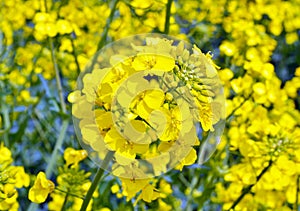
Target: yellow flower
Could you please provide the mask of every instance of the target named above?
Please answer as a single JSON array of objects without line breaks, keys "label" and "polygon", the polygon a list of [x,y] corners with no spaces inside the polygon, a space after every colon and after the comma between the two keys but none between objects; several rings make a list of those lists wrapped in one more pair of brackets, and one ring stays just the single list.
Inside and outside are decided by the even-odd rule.
[{"label": "yellow flower", "polygon": [[224,40],[220,46],[220,50],[222,54],[223,53],[227,56],[232,56],[237,52],[237,48],[236,48],[235,44],[234,44],[230,42],[225,40],[225,42]]},{"label": "yellow flower", "polygon": [[18,192],[14,189],[14,185],[12,184],[6,184],[1,187],[0,196],[0,210],[8,210],[17,211],[19,207],[19,205],[17,201],[18,196]]},{"label": "yellow flower", "polygon": [[160,192],[156,189],[155,189],[153,185],[149,184],[147,184],[143,189],[142,187],[142,191],[138,198],[136,200],[134,204],[135,206],[139,200],[142,199],[144,201],[149,203],[153,201],[154,200],[155,200],[160,197]]},{"label": "yellow flower", "polygon": [[35,181],[34,185],[30,188],[28,197],[29,199],[30,200],[35,203],[43,203],[46,199],[47,198],[49,193],[50,193],[54,190],[55,186],[53,182],[49,180],[48,181],[44,172],[39,172]]},{"label": "yellow flower", "polygon": [[102,207],[104,208],[100,208],[99,210],[96,211],[110,211],[112,210],[106,207]]},{"label": "yellow flower", "polygon": [[123,193],[126,197],[126,200],[129,201],[131,199],[140,191],[148,184],[150,180],[148,179],[134,179],[120,178],[120,179],[122,182],[122,189]]},{"label": "yellow flower", "polygon": [[127,140],[122,136],[120,134],[114,126],[106,135],[104,139],[104,143],[105,142],[108,149],[111,150],[116,151],[115,156],[117,164],[118,163],[122,165],[127,165],[131,163],[138,153],[140,155],[147,151],[149,147],[149,144],[141,144],[135,143],[135,140]]},{"label": "yellow flower", "polygon": [[48,209],[51,210],[61,210],[66,196],[64,196],[66,195],[56,191],[54,192],[52,192],[50,196],[52,200],[48,203]]},{"label": "yellow flower", "polygon": [[1,165],[2,163],[6,163],[8,164],[12,163],[13,160],[12,159],[10,150],[6,147],[5,148],[3,141],[0,145],[0,155],[1,153],[0,161]]},{"label": "yellow flower", "polygon": [[158,206],[158,211],[171,211],[172,210],[172,206],[166,203],[161,199],[159,199],[158,202],[159,208]]},{"label": "yellow flower", "polygon": [[195,149],[191,148],[190,147],[190,151],[182,161],[180,161],[180,163],[174,168],[179,170],[182,171],[183,167],[187,165],[191,165],[194,164],[197,158],[197,154]]},{"label": "yellow flower", "polygon": [[161,179],[159,183],[159,189],[161,193],[160,194],[161,197],[164,198],[165,198],[173,192],[171,186],[165,179]]},{"label": "yellow flower", "polygon": [[60,34],[68,34],[72,32],[73,30],[71,25],[69,21],[61,19],[59,19],[56,23],[56,25],[57,29]]},{"label": "yellow flower", "polygon": [[161,107],[164,101],[165,97],[164,93],[160,90],[149,90],[147,91],[146,91],[137,96],[131,105],[132,108],[136,108],[136,114],[143,118],[144,119],[148,119],[150,112]]},{"label": "yellow flower", "polygon": [[175,61],[173,58],[165,56],[159,55],[154,55],[148,54],[150,55],[144,54],[140,54],[142,55],[138,55],[134,60],[132,64],[132,66],[136,71],[153,70],[164,71],[168,71],[172,70],[175,66]]},{"label": "yellow flower", "polygon": [[227,181],[231,181],[240,182],[243,184],[247,185],[254,184],[256,181],[256,176],[252,168],[253,168],[250,164],[246,163],[241,163],[231,167],[230,172],[225,175],[224,179]]},{"label": "yellow flower", "polygon": [[264,84],[262,82],[258,82],[253,85],[253,89],[254,93],[258,94],[259,95],[264,95],[266,93],[266,89]]},{"label": "yellow flower", "polygon": [[66,165],[68,166],[72,164],[73,165],[78,165],[79,162],[86,158],[88,154],[87,153],[85,150],[76,150],[72,148],[67,148],[66,150],[65,148],[64,156],[65,162],[66,160]]},{"label": "yellow flower", "polygon": [[15,168],[14,166],[14,171],[16,171],[15,178],[16,184],[15,182],[15,187],[20,188],[24,187],[28,187],[30,183],[30,179],[29,175],[25,173],[24,168],[23,166],[16,166]]},{"label": "yellow flower", "polygon": [[111,188],[111,192],[115,194],[119,192],[120,189],[118,184],[114,184]]},{"label": "yellow flower", "polygon": [[177,140],[179,136],[179,132],[181,131],[182,127],[182,115],[180,111],[180,108],[178,106],[171,110],[170,110],[163,108],[160,109],[161,112],[154,112],[151,116],[151,121],[158,124],[154,126],[160,135],[159,138],[162,141],[172,141]]}]

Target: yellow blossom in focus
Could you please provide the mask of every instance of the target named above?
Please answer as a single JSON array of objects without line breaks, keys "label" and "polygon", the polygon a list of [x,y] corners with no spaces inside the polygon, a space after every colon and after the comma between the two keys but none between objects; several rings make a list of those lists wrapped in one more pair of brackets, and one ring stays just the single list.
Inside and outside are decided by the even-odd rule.
[{"label": "yellow blossom in focus", "polygon": [[150,55],[144,54],[146,55],[140,54],[142,55],[138,55],[134,60],[132,64],[133,68],[137,71],[146,70],[150,70],[150,69],[162,71],[169,71],[173,69],[175,65],[175,61],[173,58],[165,56],[158,55],[154,55],[148,54]]},{"label": "yellow blossom in focus", "polygon": [[177,169],[181,171],[182,171],[183,167],[186,166],[194,164],[197,158],[197,154],[195,149],[191,148],[191,150],[190,151],[182,161],[179,162],[181,163],[174,168]]},{"label": "yellow blossom in focus", "polygon": [[149,203],[153,201],[154,200],[156,200],[159,196],[160,198],[160,194],[158,190],[153,187],[153,185],[149,184],[147,184],[143,189],[142,187],[142,191],[138,198],[136,199],[135,206],[139,200],[142,199],[144,201]]},{"label": "yellow blossom in focus", "polygon": [[46,199],[47,198],[49,193],[50,193],[54,190],[55,186],[53,182],[47,179],[45,173],[43,172],[39,172],[35,181],[34,185],[30,188],[28,196],[29,200],[30,200],[35,203],[43,203]]},{"label": "yellow blossom in focus", "polygon": [[125,196],[126,196],[126,200],[128,201],[134,197],[137,193],[145,187],[146,187],[149,182],[149,180],[147,179],[138,179],[134,180],[132,179],[120,178],[122,182],[122,191]]}]

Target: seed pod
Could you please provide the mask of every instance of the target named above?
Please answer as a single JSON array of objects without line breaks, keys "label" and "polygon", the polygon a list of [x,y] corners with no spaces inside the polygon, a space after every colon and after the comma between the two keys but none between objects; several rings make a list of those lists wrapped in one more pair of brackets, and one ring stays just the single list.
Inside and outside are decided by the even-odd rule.
[{"label": "seed pod", "polygon": [[203,90],[212,90],[211,86],[205,85],[194,83],[193,82],[192,86],[194,89],[198,91]]},{"label": "seed pod", "polygon": [[203,95],[199,93],[197,96],[197,98],[200,102],[205,103],[210,103],[214,100],[210,97],[208,97]]},{"label": "seed pod", "polygon": [[218,80],[215,78],[198,78],[196,81],[201,84],[210,85],[214,85],[218,83]]},{"label": "seed pod", "polygon": [[210,90],[206,89],[207,90],[203,89],[200,91],[202,95],[209,97],[215,97],[215,93]]},{"label": "seed pod", "polygon": [[200,102],[205,103],[211,103],[213,101],[212,97],[209,97],[205,96],[198,92],[194,90],[191,90],[192,93]]}]

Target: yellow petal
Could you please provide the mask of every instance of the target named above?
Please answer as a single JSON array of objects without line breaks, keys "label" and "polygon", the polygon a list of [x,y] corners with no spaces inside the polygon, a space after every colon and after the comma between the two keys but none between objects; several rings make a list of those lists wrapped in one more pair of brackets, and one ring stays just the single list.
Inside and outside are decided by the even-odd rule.
[{"label": "yellow petal", "polygon": [[156,63],[152,69],[157,70],[165,71],[169,71],[173,69],[175,66],[175,60],[173,58],[165,56],[157,55],[156,58]]},{"label": "yellow petal", "polygon": [[29,190],[29,194],[28,197],[32,202],[37,203],[41,203],[45,201],[49,193],[51,193],[54,189],[55,186],[53,182],[49,180],[48,181],[44,172],[39,172],[39,173],[32,188]]},{"label": "yellow petal", "polygon": [[148,184],[149,180],[147,179],[139,179],[133,180],[135,179],[120,178],[120,179],[122,182],[122,186],[125,193],[127,197],[127,201],[129,201],[131,199],[141,190]]},{"label": "yellow petal", "polygon": [[147,92],[146,93],[144,99],[143,99],[149,108],[154,109],[158,109],[163,104],[165,97],[164,92],[161,90],[152,90]]},{"label": "yellow petal", "polygon": [[141,118],[145,119],[148,119],[150,114],[152,110],[152,109],[148,107],[146,103],[143,100],[141,103],[140,101],[137,105],[137,116],[138,114]]}]

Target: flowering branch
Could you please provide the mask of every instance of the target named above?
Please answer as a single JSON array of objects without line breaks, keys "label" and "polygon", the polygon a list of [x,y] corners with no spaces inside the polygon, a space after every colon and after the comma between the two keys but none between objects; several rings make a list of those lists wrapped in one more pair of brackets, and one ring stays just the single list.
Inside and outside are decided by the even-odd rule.
[{"label": "flowering branch", "polygon": [[231,113],[227,116],[227,119],[231,119],[229,118],[232,117],[236,111],[244,105],[252,96],[253,92],[251,92],[248,97],[244,98],[244,100],[241,104],[240,102],[240,105],[233,109]]},{"label": "flowering branch", "polygon": [[261,178],[268,170],[271,166],[272,166],[273,162],[272,160],[269,160],[268,166],[263,169],[262,172],[258,175],[256,179],[256,183],[250,185],[244,188],[243,187],[242,193],[235,201],[232,205],[228,210],[234,210],[234,209],[239,202],[243,199],[246,194],[250,192],[252,188]]}]

